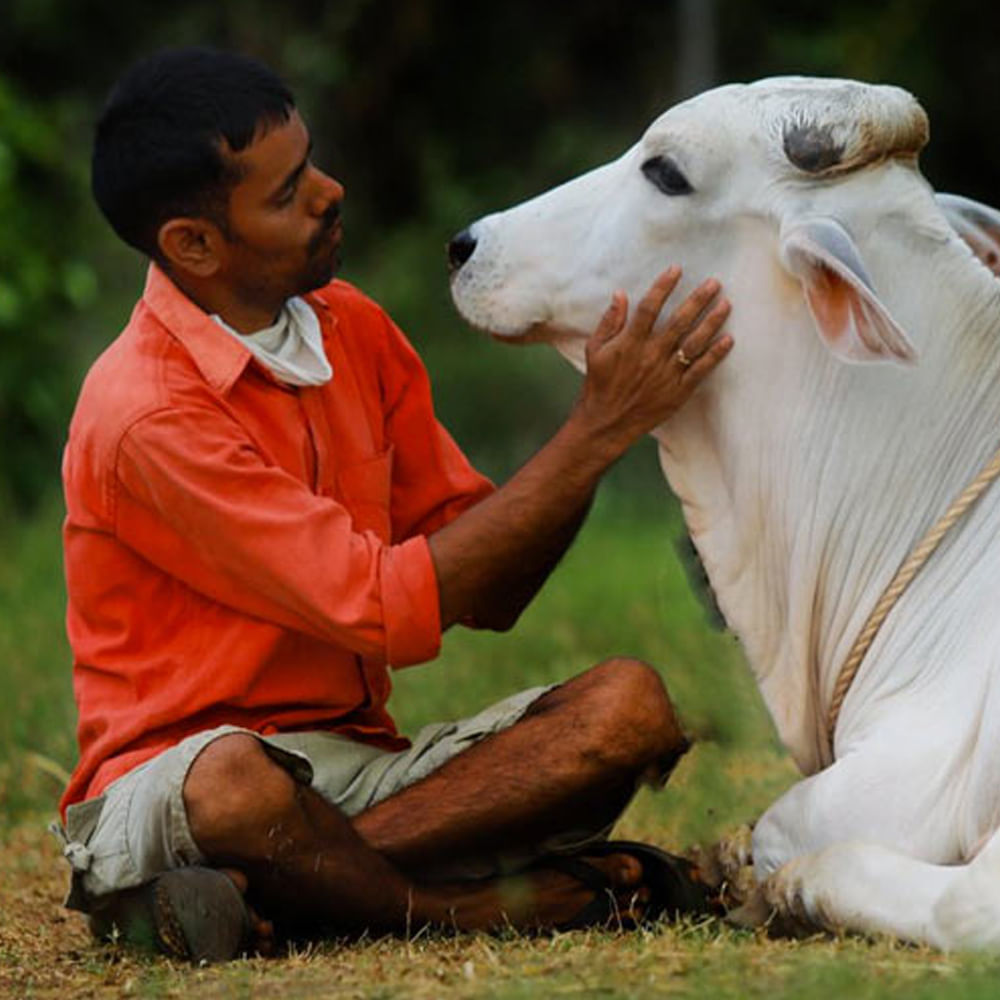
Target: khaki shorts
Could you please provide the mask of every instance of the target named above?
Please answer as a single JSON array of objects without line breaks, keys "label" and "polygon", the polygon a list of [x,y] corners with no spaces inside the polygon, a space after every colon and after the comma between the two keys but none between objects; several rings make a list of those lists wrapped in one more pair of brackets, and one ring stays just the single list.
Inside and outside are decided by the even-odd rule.
[{"label": "khaki shorts", "polygon": [[[87,912],[90,899],[146,882],[165,870],[204,863],[205,859],[192,837],[182,799],[183,784],[194,759],[212,741],[227,734],[250,732],[235,726],[224,726],[191,736],[113,782],[100,797],[68,807],[65,828],[55,827],[64,844],[64,854],[73,868],[73,883],[66,906]],[[270,756],[302,784],[309,785],[347,815],[355,815],[426,776],[484,738],[517,722],[531,705],[552,687],[538,687],[515,694],[467,720],[424,726],[407,751],[390,752],[331,733],[313,731],[257,736]],[[570,830],[526,852],[467,863],[462,868],[434,873],[434,877],[481,877],[525,866],[542,852],[571,849],[607,836],[609,827],[597,830]]]}]

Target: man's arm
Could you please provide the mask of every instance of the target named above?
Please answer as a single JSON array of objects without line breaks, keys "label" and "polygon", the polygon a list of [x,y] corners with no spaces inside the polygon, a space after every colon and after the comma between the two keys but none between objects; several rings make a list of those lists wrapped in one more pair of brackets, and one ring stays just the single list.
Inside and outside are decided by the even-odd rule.
[{"label": "man's arm", "polygon": [[[603,474],[633,443],[671,416],[687,399],[703,378],[725,357],[733,344],[729,335],[714,339],[730,312],[725,298],[712,303],[720,290],[717,281],[705,282],[673,312],[660,331],[652,331],[663,305],[680,278],[679,268],[672,268],[659,277],[629,320],[625,294],[617,292],[586,348],[587,370],[581,393],[569,417],[553,438],[501,488],[431,536],[429,542],[438,580],[442,627],[470,617],[483,625],[509,626],[532,598],[573,539]],[[686,365],[677,357],[680,346],[691,363]]]},{"label": "man's arm", "polygon": [[[532,552],[525,554],[525,562],[510,567],[509,575],[494,579],[491,586],[480,595],[471,619],[476,626],[497,631],[506,631],[512,627],[546,581],[572,543],[585,520],[591,505],[591,495],[577,511],[568,513],[563,522],[553,534],[540,540]],[[442,628],[449,624],[442,621]]]}]

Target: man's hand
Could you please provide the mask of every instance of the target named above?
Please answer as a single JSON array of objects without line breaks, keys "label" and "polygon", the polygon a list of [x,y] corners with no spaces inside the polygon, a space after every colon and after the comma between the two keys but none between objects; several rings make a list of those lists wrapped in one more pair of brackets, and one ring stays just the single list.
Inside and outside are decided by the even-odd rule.
[{"label": "man's hand", "polygon": [[586,348],[587,374],[572,418],[580,421],[594,444],[606,443],[614,457],[671,416],[685,402],[702,379],[728,354],[733,342],[728,335],[716,338],[730,311],[730,303],[719,296],[720,284],[712,278],[704,282],[655,330],[662,308],[681,277],[680,268],[672,267],[659,276],[629,318],[625,294],[617,291]]},{"label": "man's hand", "polygon": [[501,488],[431,536],[429,542],[438,578],[442,626],[470,618],[483,626],[503,628],[511,625],[558,562],[582,521],[601,476],[635,441],[671,416],[732,347],[732,337],[717,336],[731,309],[715,280],[704,281],[668,318],[658,330],[654,328],[666,300],[680,278],[680,269],[672,268],[659,277],[628,320],[626,296],[618,291],[587,346],[588,369],[578,403],[556,435]]}]

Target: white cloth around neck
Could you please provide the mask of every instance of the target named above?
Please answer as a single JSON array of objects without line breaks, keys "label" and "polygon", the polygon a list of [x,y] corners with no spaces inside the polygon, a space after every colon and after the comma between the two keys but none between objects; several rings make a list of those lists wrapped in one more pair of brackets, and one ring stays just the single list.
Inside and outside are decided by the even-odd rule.
[{"label": "white cloth around neck", "polygon": [[295,386],[320,386],[332,378],[333,372],[324,350],[320,323],[314,311],[304,299],[294,296],[285,302],[274,324],[250,334],[241,334],[215,313],[210,317],[231,335],[235,337],[267,368],[283,383]]}]

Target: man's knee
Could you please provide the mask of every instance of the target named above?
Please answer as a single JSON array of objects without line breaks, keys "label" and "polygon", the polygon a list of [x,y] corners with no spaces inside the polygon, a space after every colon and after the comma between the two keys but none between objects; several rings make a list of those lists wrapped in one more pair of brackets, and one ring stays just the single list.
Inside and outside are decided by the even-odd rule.
[{"label": "man's knee", "polygon": [[665,686],[656,670],[644,662],[629,658],[615,658],[600,663],[566,685],[566,695],[576,700],[587,720],[587,727],[603,755],[622,755],[628,764],[640,764],[660,758],[678,756],[688,747]]},{"label": "man's knee", "polygon": [[183,799],[190,829],[196,844],[209,859],[232,853],[238,844],[241,852],[253,853],[257,831],[270,831],[295,807],[296,787],[293,777],[268,755],[258,739],[248,734],[235,733],[215,739],[201,751],[190,767],[183,786]]},{"label": "man's knee", "polygon": [[599,664],[595,668],[605,680],[602,702],[606,707],[610,722],[621,730],[626,728],[652,737],[665,749],[672,749],[682,737],[681,728],[665,685],[661,677],[650,665],[639,660],[618,658]]},{"label": "man's knee", "polygon": [[596,690],[594,695],[605,708],[609,723],[616,725],[631,725],[646,731],[680,730],[675,713],[664,683],[655,669],[642,661],[629,658],[615,658],[602,662],[587,672],[593,679]]}]

